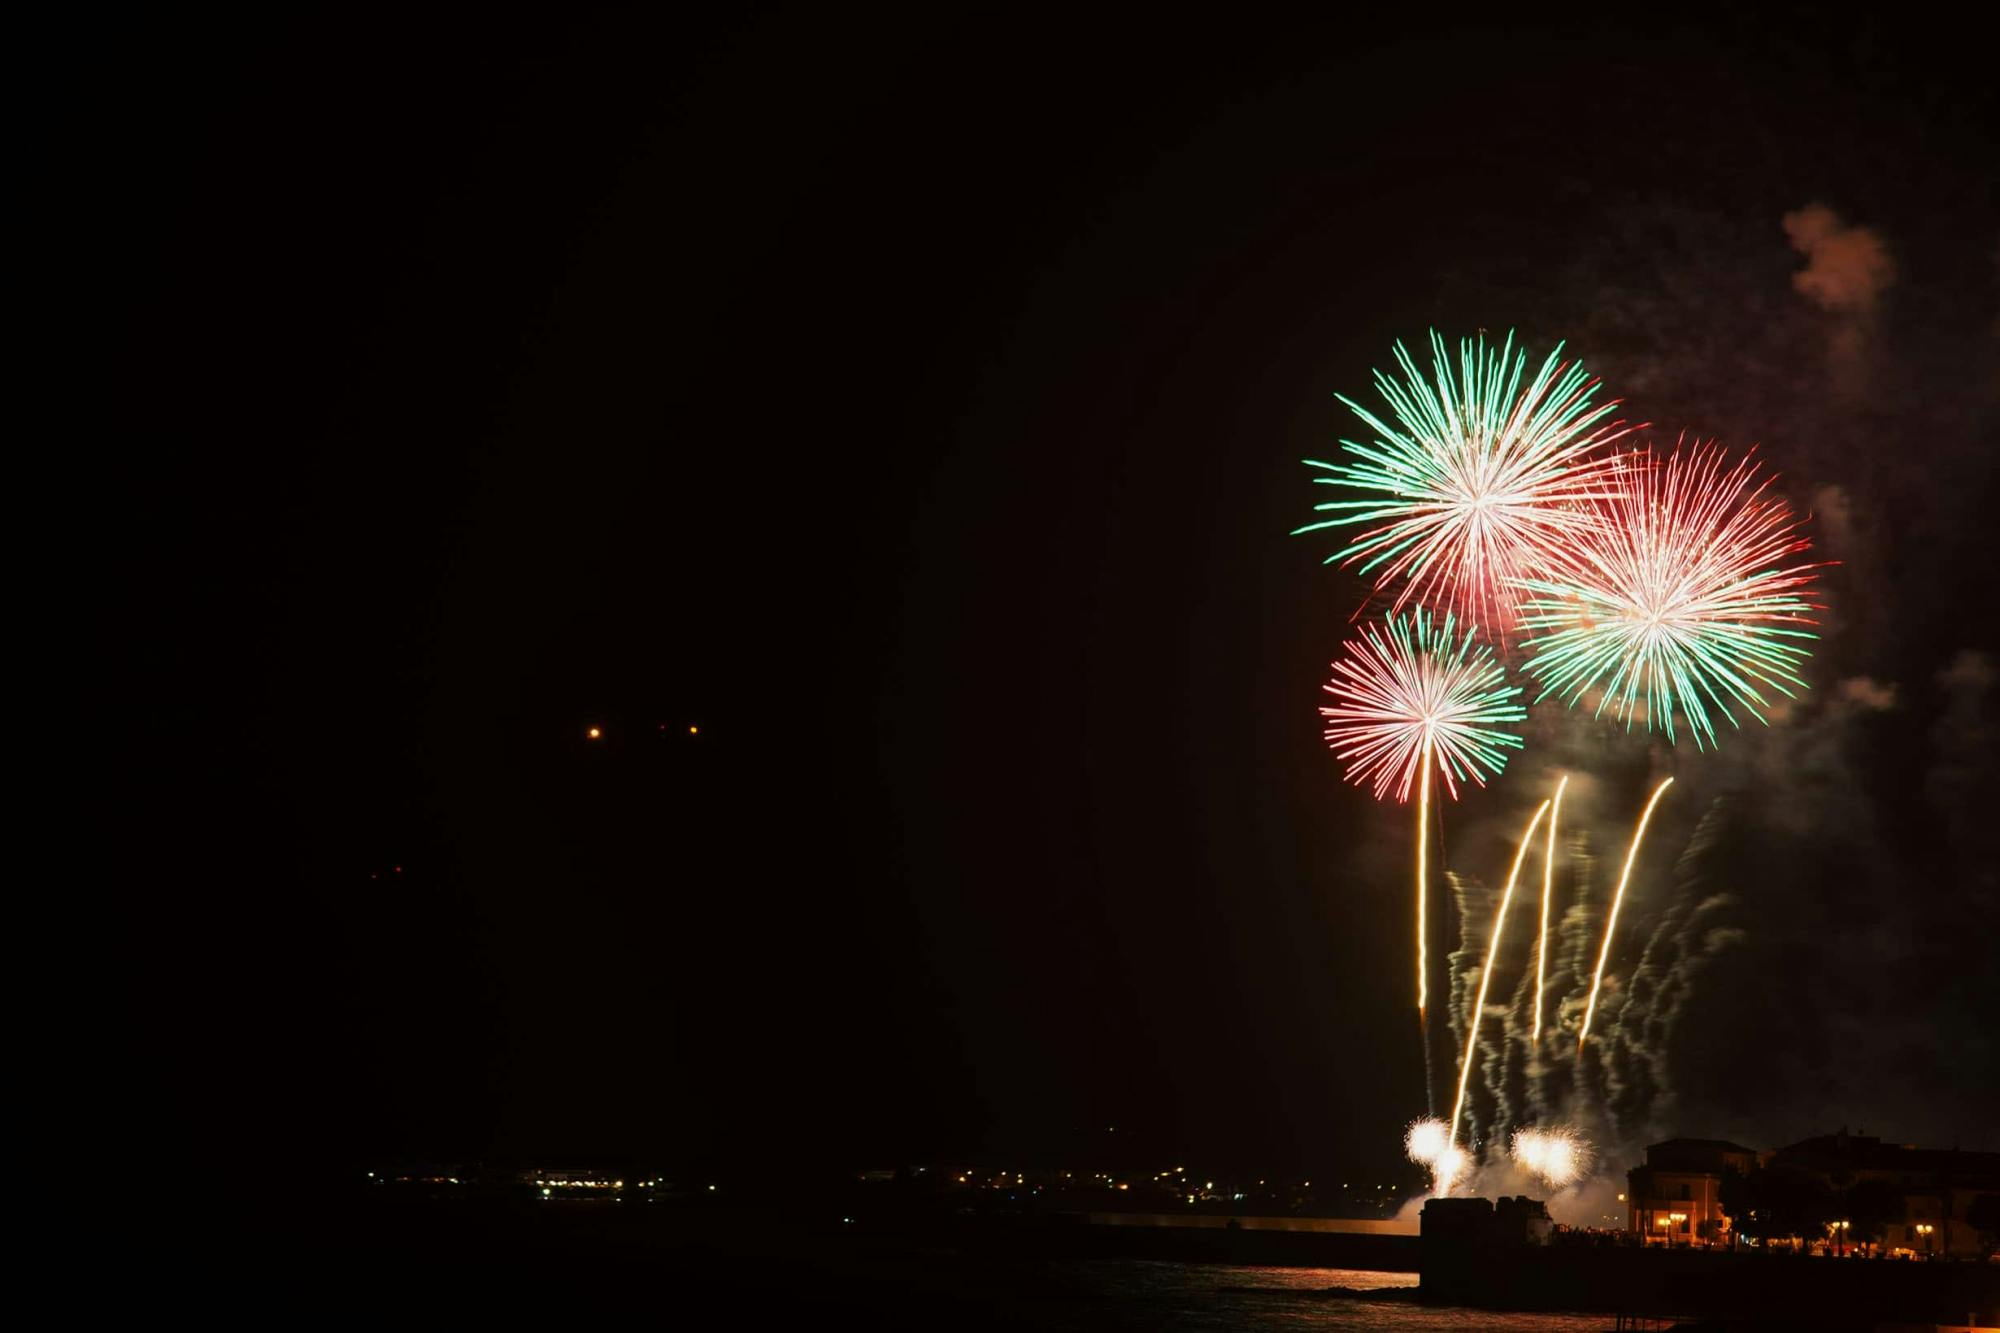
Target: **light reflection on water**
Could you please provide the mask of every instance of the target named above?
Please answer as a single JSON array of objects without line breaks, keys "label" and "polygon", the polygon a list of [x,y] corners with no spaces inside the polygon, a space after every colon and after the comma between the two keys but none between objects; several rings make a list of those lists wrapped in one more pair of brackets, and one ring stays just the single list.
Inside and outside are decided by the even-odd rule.
[{"label": "light reflection on water", "polygon": [[1184,1330],[1307,1329],[1409,1330],[1480,1329],[1504,1333],[1595,1333],[1609,1326],[1612,1316],[1596,1314],[1510,1313],[1416,1304],[1410,1297],[1419,1282],[1416,1274],[1334,1269],[1243,1267],[1118,1260],[1078,1262],[1060,1265],[1073,1293],[1100,1298],[1029,1313],[1022,1326],[1040,1328],[1151,1328]]}]

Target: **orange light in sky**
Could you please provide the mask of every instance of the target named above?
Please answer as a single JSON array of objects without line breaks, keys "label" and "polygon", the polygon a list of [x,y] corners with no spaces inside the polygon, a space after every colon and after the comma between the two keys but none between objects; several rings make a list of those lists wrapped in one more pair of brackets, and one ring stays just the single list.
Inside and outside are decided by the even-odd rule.
[{"label": "orange light in sky", "polygon": [[595,740],[600,739],[602,735],[601,729],[596,726],[592,726],[587,729],[586,735],[588,739]]}]

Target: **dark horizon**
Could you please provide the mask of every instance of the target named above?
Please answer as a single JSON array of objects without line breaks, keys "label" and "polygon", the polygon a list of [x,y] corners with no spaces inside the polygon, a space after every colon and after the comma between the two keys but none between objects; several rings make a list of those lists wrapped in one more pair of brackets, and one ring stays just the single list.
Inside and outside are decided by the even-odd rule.
[{"label": "dark horizon", "polygon": [[[1490,884],[1531,791],[1559,767],[1583,773],[1575,827],[1608,857],[1656,774],[1678,775],[1633,930],[1653,930],[1676,892],[1727,896],[1645,1102],[1632,1093],[1622,1129],[1793,1140],[1848,1124],[1903,1141],[1993,1150],[1996,876],[1980,823],[1993,769],[1995,639],[1988,601],[1999,235],[1992,84],[1970,46],[1926,31],[1794,10],[1525,27],[1395,20],[1216,31],[978,13],[929,28],[832,15],[379,25],[328,13],[252,27],[155,18],[109,32],[83,81],[96,153],[77,163],[114,351],[110,530],[120,964],[143,1136],[169,1153],[296,1152],[331,1167],[374,1160],[916,1161],[995,1153],[1405,1178],[1401,1128],[1425,1108],[1407,974],[1407,812],[1349,787],[1318,737],[1318,689],[1366,589],[1297,528],[1315,499],[1299,461],[1335,447],[1394,341],[1512,330],[1537,358],[1562,340],[1653,433],[1756,446],[1832,567],[1808,698],[1706,754],[1538,708],[1507,777],[1443,811],[1447,868]],[[1895,277],[1861,315],[1815,301],[1784,219],[1816,203],[1883,240]]]}]

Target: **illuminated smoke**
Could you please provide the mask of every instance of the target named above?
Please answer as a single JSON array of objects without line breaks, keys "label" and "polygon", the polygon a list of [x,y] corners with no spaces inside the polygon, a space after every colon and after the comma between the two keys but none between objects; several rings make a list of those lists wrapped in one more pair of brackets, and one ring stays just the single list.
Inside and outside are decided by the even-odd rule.
[{"label": "illuminated smoke", "polygon": [[1836,313],[1866,314],[1874,309],[1881,294],[1896,278],[1896,266],[1880,236],[1867,228],[1846,226],[1832,209],[1816,203],[1784,215],[1781,223],[1794,249],[1808,258],[1807,268],[1792,275],[1793,288],[1824,310]]}]

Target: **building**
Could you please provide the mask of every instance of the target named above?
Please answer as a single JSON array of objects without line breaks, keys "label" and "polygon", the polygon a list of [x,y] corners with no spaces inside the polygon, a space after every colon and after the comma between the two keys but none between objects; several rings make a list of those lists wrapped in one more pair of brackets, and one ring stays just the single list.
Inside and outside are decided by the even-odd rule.
[{"label": "building", "polygon": [[1920,1148],[1914,1145],[1888,1143],[1844,1128],[1837,1133],[1806,1139],[1770,1154],[1768,1169],[1820,1181],[1837,1198],[1865,1181],[1880,1181],[1892,1189],[1902,1205],[1882,1222],[1881,1248],[1890,1255],[1978,1257],[1983,1249],[1978,1229],[1968,1223],[1967,1212],[1981,1194],[2000,1193],[2000,1153]]},{"label": "building", "polygon": [[1628,1229],[1642,1236],[1646,1244],[1683,1245],[1728,1243],[1730,1224],[1722,1205],[1722,1180],[1731,1171],[1747,1176],[1761,1163],[1758,1151],[1721,1140],[1678,1138],[1647,1146],[1645,1163],[1628,1171]]},{"label": "building", "polygon": [[[1979,1257],[1985,1244],[1967,1215],[1981,1195],[2000,1193],[2000,1153],[1927,1149],[1890,1143],[1845,1131],[1806,1139],[1771,1153],[1724,1141],[1680,1138],[1648,1146],[1645,1163],[1627,1172],[1628,1229],[1650,1245],[1728,1245],[1733,1225],[1722,1204],[1723,1179],[1732,1172],[1764,1182],[1802,1184],[1818,1195],[1828,1235],[1818,1237],[1811,1222],[1799,1240],[1764,1242],[1844,1251],[1875,1248],[1890,1256]],[[1864,1207],[1873,1210],[1865,1219],[1852,1211]],[[1858,1189],[1871,1181],[1881,1188]]]}]

